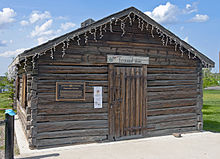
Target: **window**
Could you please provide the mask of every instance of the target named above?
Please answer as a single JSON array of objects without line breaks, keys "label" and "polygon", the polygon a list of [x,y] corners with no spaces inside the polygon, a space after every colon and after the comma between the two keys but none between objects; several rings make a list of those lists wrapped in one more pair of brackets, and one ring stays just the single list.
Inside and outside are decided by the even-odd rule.
[{"label": "window", "polygon": [[27,78],[25,74],[23,74],[22,79],[22,95],[21,106],[25,108],[26,108],[27,102]]},{"label": "window", "polygon": [[16,81],[15,86],[16,84],[15,88],[16,86],[15,92],[16,90],[15,94],[16,100],[20,100],[19,99],[20,85],[20,80],[18,75],[16,78]]}]

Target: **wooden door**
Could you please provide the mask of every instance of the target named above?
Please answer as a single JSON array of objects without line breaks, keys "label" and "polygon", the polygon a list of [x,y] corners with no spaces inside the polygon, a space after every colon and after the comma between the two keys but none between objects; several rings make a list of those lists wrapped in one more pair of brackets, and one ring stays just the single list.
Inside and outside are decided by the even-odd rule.
[{"label": "wooden door", "polygon": [[138,67],[132,67],[118,66],[110,65],[109,68],[109,125],[110,131],[109,133],[111,138],[115,140],[122,138],[126,138],[138,136],[142,136],[144,132],[144,128],[146,127],[146,87],[147,87],[146,83],[147,69],[146,65]]}]

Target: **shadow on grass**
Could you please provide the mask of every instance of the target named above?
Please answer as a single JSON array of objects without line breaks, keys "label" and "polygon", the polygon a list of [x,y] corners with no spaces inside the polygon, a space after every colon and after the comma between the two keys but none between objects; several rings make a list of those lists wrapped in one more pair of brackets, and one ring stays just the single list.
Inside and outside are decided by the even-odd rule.
[{"label": "shadow on grass", "polygon": [[203,108],[201,109],[205,110],[203,112],[204,115],[213,115],[217,117],[220,116],[220,109],[218,107],[211,105],[203,105]]},{"label": "shadow on grass", "polygon": [[204,130],[210,131],[213,132],[220,132],[220,122],[209,120],[204,120]]},{"label": "shadow on grass", "polygon": [[206,110],[207,109],[212,105],[206,105],[204,104],[202,109]]}]

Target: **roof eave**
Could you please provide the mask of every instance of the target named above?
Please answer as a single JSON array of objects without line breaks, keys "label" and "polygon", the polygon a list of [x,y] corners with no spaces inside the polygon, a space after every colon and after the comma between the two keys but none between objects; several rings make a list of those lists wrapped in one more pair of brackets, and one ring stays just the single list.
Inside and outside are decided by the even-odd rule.
[{"label": "roof eave", "polygon": [[145,20],[149,23],[157,27],[168,35],[173,37],[180,41],[184,46],[187,49],[192,49],[194,53],[195,53],[201,57],[202,59],[199,60],[203,60],[211,66],[209,67],[214,67],[215,65],[215,63],[210,59],[208,57],[201,53],[189,44],[182,40],[177,36],[152,19],[145,14],[141,11],[133,7],[131,7],[118,12],[113,14],[95,22],[85,27],[81,28],[79,28],[71,32],[65,34],[61,36],[51,40],[45,43],[28,50],[27,50],[22,53],[18,55],[20,61],[25,59],[23,58],[27,57],[32,56],[37,53],[40,53],[51,48],[55,45],[60,43],[66,39],[68,37],[74,36],[75,35],[79,35],[84,33],[92,29],[102,25],[114,19],[116,19],[127,15],[132,12],[136,14]]}]

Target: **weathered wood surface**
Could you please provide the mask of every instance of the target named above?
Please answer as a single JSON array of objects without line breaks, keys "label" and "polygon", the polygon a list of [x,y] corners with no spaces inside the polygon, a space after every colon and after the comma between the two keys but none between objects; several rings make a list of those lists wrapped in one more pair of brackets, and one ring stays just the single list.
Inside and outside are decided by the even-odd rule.
[{"label": "weathered wood surface", "polygon": [[172,92],[154,92],[148,93],[148,99],[149,101],[162,100],[178,99],[189,98],[196,98],[197,92],[195,91],[174,91]]},{"label": "weathered wood surface", "polygon": [[[122,38],[120,26],[114,26],[114,30],[112,34],[108,27],[103,39],[99,39],[96,43],[93,36],[89,35],[87,45],[82,39],[79,47],[76,42],[70,41],[70,45],[66,50],[66,55],[62,58],[62,45],[57,45],[53,60],[49,51],[36,61],[36,69],[30,73],[32,67],[29,60],[26,69],[29,70],[27,78],[28,91],[35,90],[27,96],[32,100],[23,116],[18,108],[18,110],[24,124],[27,128],[33,125],[32,130],[38,133],[33,136],[36,140],[32,142],[38,147],[89,142],[98,141],[106,139],[113,140],[113,135],[115,131],[118,136],[122,136],[124,131],[126,135],[136,135],[141,133],[145,136],[150,136],[168,134],[181,131],[182,132],[195,130],[201,120],[201,106],[202,102],[201,85],[201,75],[197,60],[189,59],[188,54],[184,53],[182,58],[180,51],[175,51],[175,44],[162,45],[161,41],[154,29],[153,33],[156,38],[152,38],[151,31],[141,31],[137,28],[138,24],[136,20],[133,27],[126,25],[126,33]],[[140,56],[149,57],[150,63],[142,73],[147,76],[145,82],[141,79],[127,79],[123,80],[122,76],[131,75],[141,75],[133,70],[117,74],[119,78],[114,81],[113,66],[106,63],[108,54],[115,55]],[[65,102],[55,102],[56,88],[56,82],[75,82],[73,81],[85,82],[85,101]],[[118,96],[126,96],[118,104],[118,108],[124,111],[119,111],[115,108],[111,109],[113,96],[109,94],[115,82],[117,87],[120,84],[131,89],[137,88],[137,91],[131,91],[122,89],[121,91],[115,90]],[[103,108],[99,109],[94,109],[93,100],[93,86],[103,86]],[[138,128],[142,125],[150,128],[141,132],[139,128],[132,132],[126,128],[131,127]],[[24,73],[23,64],[19,67],[18,73],[20,77]],[[118,123],[118,128],[112,128],[112,123]],[[32,76],[36,76],[37,81],[31,82]],[[117,118],[112,117],[114,110]],[[21,98],[21,84],[19,97]],[[130,113],[134,116],[125,116]],[[31,98],[35,94],[36,99]],[[23,82],[21,78],[20,84]],[[139,88],[140,85],[144,86]]]},{"label": "weathered wood surface", "polygon": [[147,112],[149,116],[159,115],[174,114],[190,113],[195,113],[196,111],[196,106],[186,106],[184,107],[180,107],[168,108],[160,109],[148,110]]},{"label": "weathered wood surface", "polygon": [[65,115],[67,114],[61,115],[63,114],[57,115],[58,114],[54,115],[38,115],[37,117],[37,121],[38,123],[43,122],[48,122],[65,121],[71,121],[75,120],[73,121],[84,120],[107,120],[108,118],[108,113],[87,113],[85,111],[83,115],[83,113],[81,114],[69,114]]},{"label": "weathered wood surface", "polygon": [[105,128],[101,129],[90,129],[74,130],[59,131],[49,132],[51,133],[46,132],[38,133],[37,138],[38,139],[46,139],[55,138],[70,137],[74,137],[91,136],[99,136],[101,134],[108,134],[108,130],[107,128],[103,129]]},{"label": "weathered wood surface", "polygon": [[97,135],[99,136],[88,136],[74,137],[58,138],[48,139],[44,139],[40,140],[38,139],[36,146],[39,148],[43,147],[60,146],[68,144],[77,144],[93,142],[100,142],[107,139],[107,136],[103,135],[105,136]]},{"label": "weathered wood surface", "polygon": [[160,136],[163,135],[171,135],[173,133],[178,133],[191,132],[196,131],[196,127],[194,125],[192,126],[181,127],[181,125],[179,126],[175,127],[177,128],[165,129],[161,130],[161,129],[153,131],[148,131],[146,135],[146,137]]},{"label": "weathered wood surface", "polygon": [[89,120],[87,121],[69,121],[55,122],[51,122],[39,123],[37,124],[38,128],[38,132],[47,132],[54,131],[65,130],[82,129],[87,129],[92,128],[90,129],[100,128],[100,129],[104,128],[108,128],[108,125],[107,120]]},{"label": "weathered wood surface", "polygon": [[188,98],[184,99],[178,99],[164,100],[148,101],[148,108],[151,109],[165,108],[174,107],[183,107],[187,105],[187,106],[191,106],[196,105],[196,98]]},{"label": "weathered wood surface", "polygon": [[195,126],[196,126],[197,122],[196,119],[188,119],[186,120],[172,121],[168,122],[154,123],[152,124],[150,123],[146,126],[153,129],[153,130],[162,129],[160,130],[173,128],[180,127]]},{"label": "weathered wood surface", "polygon": [[[110,105],[112,106],[112,114],[110,120],[114,123],[111,125],[113,130],[113,136],[114,134],[116,140],[124,136],[135,135],[143,134],[141,130],[144,126],[146,118],[145,113],[146,109],[145,108],[146,102],[141,102],[146,100],[145,99],[145,92],[141,89],[145,87],[146,75],[145,67],[115,67],[113,68],[112,76],[113,74],[112,81],[113,83],[111,89],[110,87],[110,92],[112,99],[110,99],[111,101]],[[133,130],[132,127],[140,127],[140,129]],[[140,103],[144,103],[145,104],[140,104]]]},{"label": "weathered wood surface", "polygon": [[148,119],[148,123],[152,123],[150,124],[156,123],[171,122],[169,121],[183,120],[192,119],[196,119],[196,113],[187,113],[183,114],[171,114],[165,115],[153,116],[149,116]]}]

